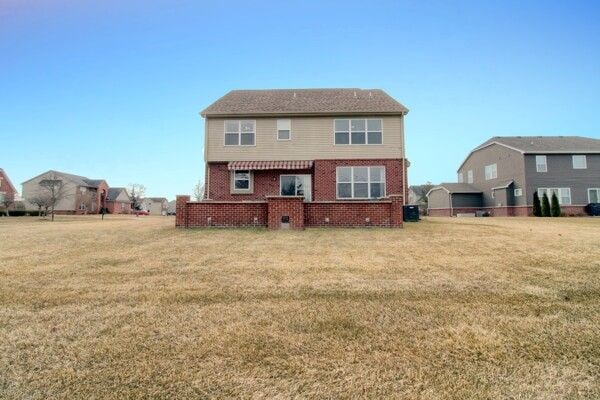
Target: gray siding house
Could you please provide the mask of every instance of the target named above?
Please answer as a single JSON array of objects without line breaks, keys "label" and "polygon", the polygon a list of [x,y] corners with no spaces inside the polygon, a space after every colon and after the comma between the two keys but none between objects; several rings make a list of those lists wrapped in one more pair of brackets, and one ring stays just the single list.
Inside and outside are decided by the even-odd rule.
[{"label": "gray siding house", "polygon": [[556,193],[564,213],[568,215],[577,215],[584,214],[586,204],[600,202],[600,139],[571,136],[544,137],[540,136],[518,136],[516,137],[493,137],[470,152],[458,169],[458,184],[443,183],[433,188],[428,194],[428,215],[455,215],[462,212],[473,212],[479,210],[487,210],[491,215],[504,216],[530,215],[532,210],[533,195],[536,190],[541,197],[545,192],[549,196]]}]

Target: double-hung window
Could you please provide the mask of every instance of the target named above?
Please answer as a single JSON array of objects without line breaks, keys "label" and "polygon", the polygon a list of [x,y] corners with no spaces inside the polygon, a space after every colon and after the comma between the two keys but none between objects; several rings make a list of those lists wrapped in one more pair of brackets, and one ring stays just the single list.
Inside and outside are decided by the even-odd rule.
[{"label": "double-hung window", "polygon": [[538,155],[535,157],[536,163],[536,172],[547,172],[547,157],[544,155]]},{"label": "double-hung window", "polygon": [[283,141],[292,139],[291,138],[291,120],[289,119],[278,119],[277,122],[277,140]]},{"label": "double-hung window", "polygon": [[514,196],[517,197],[521,197],[522,195],[522,188],[515,188],[514,191]]},{"label": "double-hung window", "polygon": [[584,155],[573,155],[572,158],[572,163],[573,169],[586,169],[587,167],[587,163],[586,156]]},{"label": "double-hung window", "polygon": [[255,146],[256,121],[252,120],[225,120],[225,137],[224,142],[225,146]]},{"label": "double-hung window", "polygon": [[485,179],[487,180],[496,179],[497,177],[497,164],[493,164],[485,166]]},{"label": "double-hung window", "polygon": [[591,203],[600,203],[600,188],[589,188],[588,191],[588,202]]},{"label": "double-hung window", "polygon": [[467,175],[467,183],[472,184],[473,182],[473,170],[468,170]]},{"label": "double-hung window", "polygon": [[375,199],[385,197],[385,167],[379,166],[371,167],[338,167],[336,173],[337,198],[344,199]]},{"label": "double-hung window", "polygon": [[349,144],[353,145],[368,144],[382,144],[382,119],[336,119],[334,122],[334,140],[336,145],[345,145]]},{"label": "double-hung window", "polygon": [[550,201],[555,193],[557,197],[560,205],[571,205],[571,195],[570,188],[538,188],[537,190],[539,198],[542,199],[545,193]]},{"label": "double-hung window", "polygon": [[252,178],[252,173],[248,170],[235,170],[232,174],[232,193],[251,193],[253,189]]}]

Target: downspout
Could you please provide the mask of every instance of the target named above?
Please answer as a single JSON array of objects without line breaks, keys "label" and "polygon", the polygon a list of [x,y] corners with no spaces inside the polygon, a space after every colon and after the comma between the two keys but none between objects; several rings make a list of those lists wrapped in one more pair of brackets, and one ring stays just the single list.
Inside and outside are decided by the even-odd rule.
[{"label": "downspout", "polygon": [[406,143],[405,145],[404,124],[404,114],[405,116],[404,112],[401,116],[401,120],[402,140],[402,190],[403,205],[406,205],[406,180],[407,176],[405,164],[405,149]]},{"label": "downspout", "polygon": [[208,128],[209,122],[208,118],[205,118],[204,146],[205,168],[205,174],[206,178],[205,187],[205,191],[204,198],[207,200],[211,199],[210,198],[210,177],[209,164],[207,158],[208,150],[207,146],[208,142]]},{"label": "downspout", "polygon": [[452,193],[449,193],[449,199],[450,213],[450,217],[454,216],[453,215],[453,210],[452,197]]}]

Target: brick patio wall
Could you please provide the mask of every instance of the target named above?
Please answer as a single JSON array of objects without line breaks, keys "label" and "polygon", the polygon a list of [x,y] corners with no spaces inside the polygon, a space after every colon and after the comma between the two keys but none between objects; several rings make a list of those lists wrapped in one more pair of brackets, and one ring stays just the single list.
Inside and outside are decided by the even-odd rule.
[{"label": "brick patio wall", "polygon": [[[271,229],[279,229],[286,226],[292,229],[302,229],[306,226],[313,227],[367,227],[371,226],[399,228],[403,226],[402,201],[402,195],[390,195],[387,199],[376,201],[338,201],[304,202],[302,197],[267,196],[267,201],[232,202],[228,201],[214,201],[190,202],[190,196],[177,196],[176,205],[176,226],[185,228],[200,227],[234,227],[265,226]],[[289,222],[282,224],[284,216]]]}]

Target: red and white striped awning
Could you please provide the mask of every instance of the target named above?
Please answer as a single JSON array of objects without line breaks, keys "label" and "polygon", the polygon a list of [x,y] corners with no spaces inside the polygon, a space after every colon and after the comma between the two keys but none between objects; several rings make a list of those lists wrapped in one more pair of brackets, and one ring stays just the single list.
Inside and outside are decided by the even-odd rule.
[{"label": "red and white striped awning", "polygon": [[232,161],[228,163],[228,170],[265,170],[282,169],[286,170],[299,169],[307,169],[312,167],[314,161],[303,160],[298,161]]}]

